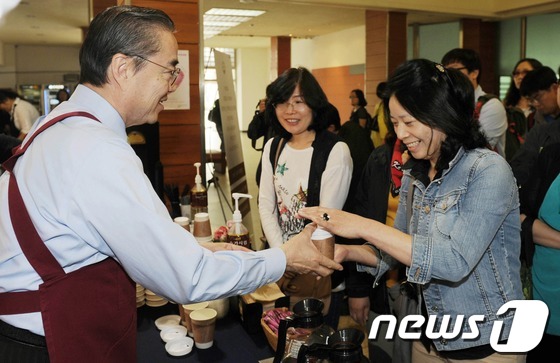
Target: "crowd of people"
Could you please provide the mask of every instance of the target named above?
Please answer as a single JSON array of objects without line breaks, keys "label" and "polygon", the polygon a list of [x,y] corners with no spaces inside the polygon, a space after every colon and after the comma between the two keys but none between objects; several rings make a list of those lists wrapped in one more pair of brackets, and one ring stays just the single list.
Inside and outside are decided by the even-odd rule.
[{"label": "crowd of people", "polygon": [[[254,252],[226,243],[201,244],[171,220],[167,209],[155,193],[126,138],[126,126],[153,122],[164,108],[159,101],[176,90],[178,45],[173,21],[163,11],[133,6],[113,6],[94,17],[80,51],[81,82],[70,97],[42,119],[16,94],[0,92],[0,108],[9,115],[8,127],[0,139],[3,166],[8,170],[0,178],[0,353],[8,362],[61,360],[77,361],[86,351],[100,361],[135,361],[135,329],[130,329],[135,310],[132,280],[181,304],[250,292],[275,280],[294,304],[306,296],[323,299],[325,319],[335,330],[344,303],[352,319],[369,330],[376,316],[395,313],[402,282],[410,282],[420,316],[435,316],[439,327],[447,316],[461,325],[461,316],[483,315],[476,338],[433,338],[423,329],[419,338],[407,346],[382,335],[369,341],[371,362],[535,362],[560,344],[559,270],[560,251],[560,97],[556,72],[533,58],[520,59],[512,70],[512,80],[503,102],[480,87],[482,68],[479,55],[474,50],[458,48],[448,51],[439,62],[416,58],[402,63],[377,89],[378,103],[370,115],[362,89],[350,90],[351,114],[344,123],[314,75],[306,68],[289,68],[267,86],[264,98],[258,102],[249,136],[253,140],[264,139],[257,177],[259,212],[268,249]],[[494,322],[503,323],[500,343],[507,342],[516,311],[498,312],[505,303],[526,298],[544,300],[551,313],[541,343],[529,353],[496,352],[490,342]],[[330,233],[337,241],[334,260],[323,256],[310,241],[314,233]],[[80,305],[67,302],[91,299],[122,299],[123,304],[101,305],[89,314],[80,314]],[[80,332],[82,344],[69,348],[65,338],[69,332]]]},{"label": "crowd of people", "polygon": [[[445,54],[440,63],[414,59],[401,65],[380,88],[384,141],[370,152],[359,149],[356,135],[371,135],[365,122],[370,118],[362,90],[355,89],[350,92],[352,110],[349,120],[341,125],[338,113],[324,111],[331,119],[331,131],[348,144],[355,169],[344,207],[329,207],[330,202],[309,203],[297,212],[299,217],[333,233],[337,240],[337,261],[344,263],[344,292],[351,317],[369,330],[375,317],[381,314],[396,314],[395,300],[400,293],[400,282],[411,281],[417,290],[420,314],[437,316],[485,313],[485,323],[479,324],[480,338],[472,340],[429,339],[424,335],[403,354],[403,346],[383,337],[385,330],[368,343],[373,362],[403,361],[405,356],[413,362],[450,361],[469,359],[487,362],[512,362],[535,361],[559,342],[558,323],[560,313],[554,306],[541,343],[527,355],[497,353],[490,345],[489,332],[502,304],[511,300],[535,298],[552,305],[558,298],[555,275],[560,233],[557,229],[558,184],[560,145],[555,145],[560,136],[558,82],[554,71],[532,58],[521,59],[514,67],[510,86],[504,100],[483,91],[479,84],[482,70],[479,55],[473,50],[456,48]],[[273,172],[272,180],[267,175],[266,194],[260,188],[259,197],[270,207],[260,209],[265,237],[272,237],[266,226],[283,226],[287,191]],[[285,99],[267,102],[269,115],[291,127],[303,116],[305,97],[292,104]],[[505,323],[505,342],[513,320],[513,314],[498,317]],[[345,128],[357,128],[357,134],[345,140],[341,131]],[[281,126],[278,138],[289,140],[293,135]],[[290,193],[300,205],[303,187]],[[289,165],[283,162],[275,172]],[[480,296],[495,296],[490,301]]]}]

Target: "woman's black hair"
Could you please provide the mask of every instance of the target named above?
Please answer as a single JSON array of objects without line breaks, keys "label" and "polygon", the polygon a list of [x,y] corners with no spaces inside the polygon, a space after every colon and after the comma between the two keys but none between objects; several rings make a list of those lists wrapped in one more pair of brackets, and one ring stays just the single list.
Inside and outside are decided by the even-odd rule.
[{"label": "woman's black hair", "polygon": [[267,86],[266,91],[267,100],[266,105],[265,116],[270,122],[277,135],[290,140],[292,135],[282,127],[276,115],[275,106],[288,101],[292,95],[297,86],[299,85],[300,95],[308,107],[312,110],[313,118],[308,130],[322,131],[328,129],[328,120],[325,114],[329,103],[326,95],[316,79],[308,69],[301,67],[287,69],[275,80]]},{"label": "woman's black hair", "polygon": [[368,104],[365,98],[363,91],[359,89],[354,89],[350,92],[353,93],[354,93],[358,99],[358,105],[362,107],[364,107]]},{"label": "woman's black hair", "polygon": [[474,118],[474,90],[468,78],[459,71],[445,68],[440,64],[424,59],[416,59],[405,62],[398,67],[387,82],[386,96],[394,97],[407,112],[417,120],[433,129],[439,130],[446,135],[446,139],[442,142],[439,159],[436,163],[436,171],[445,170],[461,146],[468,150],[487,146],[487,142],[480,130],[478,122]]},{"label": "woman's black hair", "polygon": [[[518,103],[522,96],[519,89],[515,86],[514,77],[512,77],[510,83],[509,87],[504,98],[503,104],[507,107],[515,107]],[[529,63],[534,70],[542,67],[542,63],[536,59],[532,58],[523,58],[518,61],[513,68],[512,74],[521,63],[525,62]]]}]

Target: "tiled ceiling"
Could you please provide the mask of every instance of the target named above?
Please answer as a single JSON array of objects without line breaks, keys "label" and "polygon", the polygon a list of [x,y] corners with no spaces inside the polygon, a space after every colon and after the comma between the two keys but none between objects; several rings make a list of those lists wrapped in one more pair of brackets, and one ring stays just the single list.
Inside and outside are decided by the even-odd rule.
[{"label": "tiled ceiling", "polygon": [[[309,38],[363,25],[365,20],[364,10],[387,10],[408,12],[407,22],[421,24],[451,21],[464,17],[476,17],[489,20],[518,16],[560,11],[560,0],[472,0],[468,1],[430,0],[278,0],[199,0],[203,11],[213,8],[230,8],[264,10],[265,14],[230,29],[206,41],[206,46],[219,47],[253,46],[260,40],[273,36],[291,36],[299,38]],[[18,6],[0,20],[0,42],[11,44],[79,45],[82,39],[82,28],[87,27],[89,20],[89,0],[21,0]],[[18,0],[0,0],[0,12],[6,3]]]}]

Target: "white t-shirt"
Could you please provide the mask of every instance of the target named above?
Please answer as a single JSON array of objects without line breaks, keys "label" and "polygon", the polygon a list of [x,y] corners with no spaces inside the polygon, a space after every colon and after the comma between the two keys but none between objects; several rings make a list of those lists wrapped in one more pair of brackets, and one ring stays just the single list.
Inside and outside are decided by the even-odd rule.
[{"label": "white t-shirt", "polygon": [[[308,190],[308,181],[313,150],[312,146],[302,150],[294,149],[287,143],[278,158],[276,173],[273,172],[269,157],[272,139],[267,142],[263,151],[262,162],[262,172],[259,191],[259,211],[263,230],[268,242],[271,247],[277,247],[302,230],[304,226],[304,220],[295,217],[300,208],[305,207]],[[341,209],[347,198],[352,175],[353,165],[352,160],[348,146],[343,142],[339,142],[334,145],[321,178],[320,205],[325,207]]]}]

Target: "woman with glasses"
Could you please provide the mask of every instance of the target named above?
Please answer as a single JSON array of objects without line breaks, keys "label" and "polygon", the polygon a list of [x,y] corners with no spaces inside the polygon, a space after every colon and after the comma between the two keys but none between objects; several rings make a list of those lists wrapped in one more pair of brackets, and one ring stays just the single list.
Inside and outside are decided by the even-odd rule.
[{"label": "woman with glasses", "polygon": [[[268,86],[266,90],[267,100],[265,114],[277,136],[269,140],[265,145],[262,157],[262,171],[259,189],[259,210],[263,231],[270,247],[279,247],[294,235],[302,231],[306,224],[305,220],[297,218],[297,211],[304,206],[322,206],[332,208],[342,208],[346,200],[351,180],[353,167],[351,155],[348,146],[335,135],[327,130],[329,123],[327,110],[329,105],[326,95],[313,75],[306,68],[292,68],[287,70]],[[321,279],[326,285],[314,286],[316,279],[310,275],[302,276],[286,275],[280,284],[286,294],[291,296],[292,304],[305,297],[314,297],[328,299],[330,295],[330,279]],[[325,301],[325,312],[329,304]]]},{"label": "woman with glasses", "polygon": [[506,136],[511,138],[506,141],[506,160],[511,160],[523,142],[527,132],[534,126],[536,122],[535,118],[536,110],[533,106],[528,98],[521,95],[520,89],[522,81],[529,72],[542,67],[541,61],[531,58],[523,58],[517,62],[512,73],[510,85],[503,101],[508,118],[509,127]]},{"label": "woman with glasses", "polygon": [[541,62],[532,58],[523,58],[517,62],[512,72],[512,76],[511,81],[503,102],[506,108],[510,107],[521,109],[527,118],[534,110],[527,98],[522,96],[519,91],[521,83],[527,73],[542,66]]},{"label": "woman with glasses", "polygon": [[[417,59],[402,64],[388,80],[386,93],[389,98],[390,119],[399,140],[407,147],[410,158],[404,166],[397,212],[393,228],[371,219],[333,209],[318,207],[301,209],[298,214],[335,234],[350,238],[361,238],[368,242],[360,246],[336,246],[336,259],[357,261],[374,267],[366,268],[378,281],[397,261],[406,265],[406,280],[416,286],[418,303],[417,313],[426,319],[418,338],[412,344],[412,362],[456,362],[463,360],[491,363],[504,362],[525,362],[525,354],[498,353],[493,349],[491,336],[496,321],[502,323],[500,345],[510,336],[515,313],[511,310],[504,313],[500,310],[506,302],[523,299],[520,277],[520,261],[519,208],[517,186],[510,168],[504,158],[486,147],[486,140],[473,118],[473,86],[462,73],[427,60]],[[446,337],[431,332],[440,330],[456,332]],[[476,324],[466,322],[476,315],[480,317]],[[473,324],[478,331],[469,338],[465,333],[473,331]],[[435,328],[427,319],[435,321]]]}]

